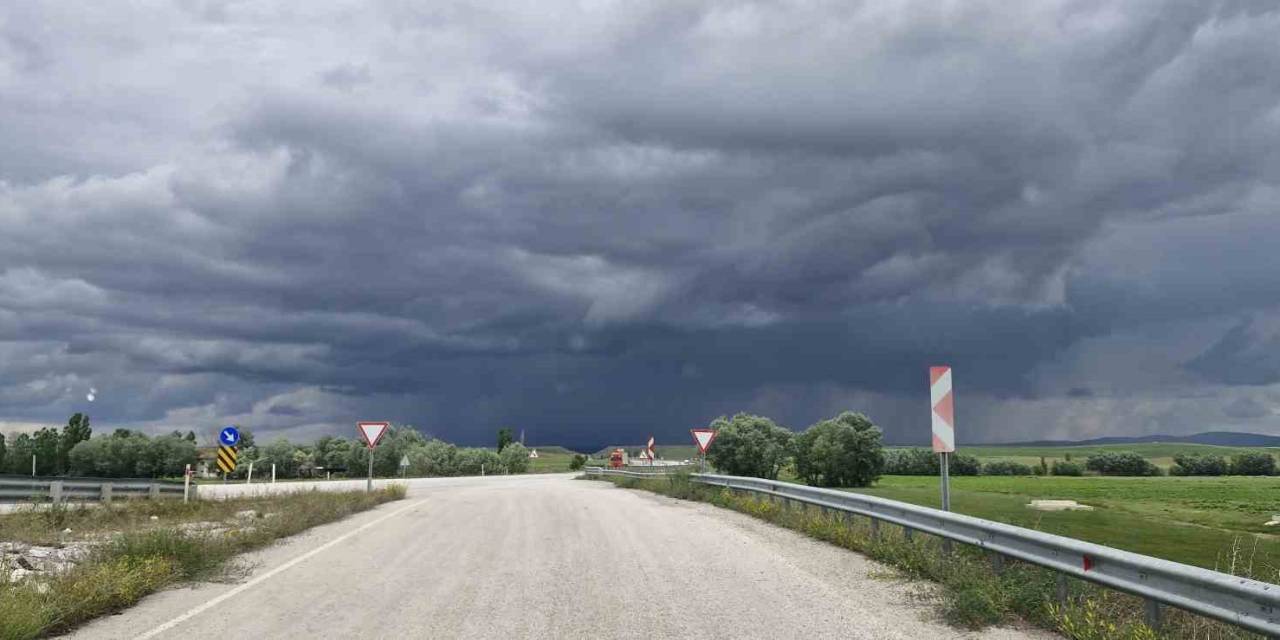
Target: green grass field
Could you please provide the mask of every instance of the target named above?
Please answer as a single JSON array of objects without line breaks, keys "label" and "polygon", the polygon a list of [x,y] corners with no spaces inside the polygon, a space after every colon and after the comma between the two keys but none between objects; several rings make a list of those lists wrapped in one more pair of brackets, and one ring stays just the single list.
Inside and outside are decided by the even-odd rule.
[{"label": "green grass field", "polygon": [[[1280,477],[977,477],[952,477],[952,507],[954,511],[1194,565],[1280,583],[1280,532],[1263,525],[1273,513],[1280,513]],[[875,487],[855,491],[937,508],[940,504],[938,477],[924,476],[884,476]],[[1026,506],[1031,499],[1070,499],[1095,507],[1094,511],[1040,512]]]},{"label": "green grass field", "polygon": [[1095,445],[1089,446],[1037,446],[1033,447],[989,445],[981,446],[958,446],[958,452],[976,456],[984,462],[999,460],[1009,460],[1031,465],[1038,465],[1042,456],[1050,466],[1055,459],[1064,460],[1069,454],[1072,460],[1083,462],[1091,455],[1106,452],[1133,451],[1145,457],[1158,466],[1166,469],[1173,464],[1173,456],[1181,454],[1205,454],[1229,457],[1235,454],[1264,450],[1280,455],[1280,450],[1269,448],[1230,447],[1196,444],[1172,443],[1143,443],[1137,444]]}]

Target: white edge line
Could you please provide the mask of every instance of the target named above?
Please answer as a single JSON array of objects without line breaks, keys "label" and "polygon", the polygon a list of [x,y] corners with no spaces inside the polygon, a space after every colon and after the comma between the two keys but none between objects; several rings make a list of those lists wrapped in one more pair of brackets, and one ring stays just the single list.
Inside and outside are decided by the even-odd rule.
[{"label": "white edge line", "polygon": [[151,630],[136,636],[136,640],[143,640],[154,637],[245,591],[367,529],[420,505],[420,500],[363,525],[334,539],[236,587],[162,624]]}]

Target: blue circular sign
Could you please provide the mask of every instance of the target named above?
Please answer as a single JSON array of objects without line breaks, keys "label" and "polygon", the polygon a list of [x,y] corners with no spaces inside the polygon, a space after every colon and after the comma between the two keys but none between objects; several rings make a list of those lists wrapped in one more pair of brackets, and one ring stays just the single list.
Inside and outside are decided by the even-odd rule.
[{"label": "blue circular sign", "polygon": [[220,443],[227,446],[235,446],[240,440],[240,435],[237,429],[233,426],[227,426],[220,431],[219,438]]}]

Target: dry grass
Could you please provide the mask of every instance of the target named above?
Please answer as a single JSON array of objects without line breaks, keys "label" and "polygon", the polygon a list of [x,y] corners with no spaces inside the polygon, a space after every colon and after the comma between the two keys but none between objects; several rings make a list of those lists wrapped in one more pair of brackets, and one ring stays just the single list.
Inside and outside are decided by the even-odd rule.
[{"label": "dry grass", "polygon": [[[63,631],[93,618],[129,606],[147,594],[173,583],[218,575],[237,554],[258,548],[302,531],[404,497],[406,487],[397,484],[378,492],[304,492],[271,497],[197,502],[184,505],[174,501],[138,501],[111,507],[22,512],[0,517],[0,539],[25,541],[40,544],[61,543],[63,527],[77,528],[77,537],[111,533],[110,539],[96,548],[89,559],[64,575],[9,584],[7,575],[0,575],[0,640],[25,640]],[[176,525],[193,522],[235,522],[227,531],[214,535],[185,535]],[[259,514],[255,519],[234,521],[235,513],[252,509]]]}]

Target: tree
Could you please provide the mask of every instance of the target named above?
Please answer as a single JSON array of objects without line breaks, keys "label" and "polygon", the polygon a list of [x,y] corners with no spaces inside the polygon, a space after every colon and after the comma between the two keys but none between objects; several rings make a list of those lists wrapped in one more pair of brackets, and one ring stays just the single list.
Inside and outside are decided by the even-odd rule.
[{"label": "tree", "polygon": [[1051,467],[1051,473],[1055,476],[1083,476],[1084,467],[1077,462],[1073,462],[1068,460],[1060,461],[1055,460]]},{"label": "tree", "polygon": [[40,476],[49,476],[58,474],[63,471],[59,468],[61,453],[59,432],[54,428],[46,427],[37,431],[32,438],[33,453],[36,457],[36,473]]},{"label": "tree", "polygon": [[[133,477],[152,477],[162,475],[179,475],[187,462],[195,462],[195,447],[182,440],[167,436],[161,438],[166,441],[156,445],[144,434],[119,428],[108,437],[99,437],[77,443],[69,452],[69,464],[72,474],[110,478]],[[182,442],[181,448],[171,443]]]},{"label": "tree", "polygon": [[1174,463],[1169,470],[1170,475],[1181,476],[1219,476],[1226,475],[1229,470],[1229,466],[1225,458],[1217,455],[1205,454],[1200,455],[1192,454],[1179,454],[1174,457]]},{"label": "tree", "polygon": [[264,447],[261,451],[261,460],[259,464],[268,466],[275,463],[277,476],[290,478],[298,476],[298,463],[293,454],[298,449],[283,437],[279,437]]},{"label": "tree", "polygon": [[33,445],[31,435],[22,432],[14,439],[7,455],[6,472],[13,474],[29,475],[31,471],[32,449]]},{"label": "tree", "polygon": [[[927,449],[915,448],[891,449],[885,452],[885,460],[884,475],[940,475],[940,464],[939,455]],[[949,454],[948,475],[961,476],[966,475],[977,476],[981,469],[981,463],[975,456],[954,452]]]},{"label": "tree", "polygon": [[326,437],[316,444],[314,455],[316,466],[324,467],[326,471],[333,470],[346,471],[351,449],[355,446],[352,441],[341,438]]},{"label": "tree", "polygon": [[188,431],[183,438],[187,440],[194,445],[197,444],[197,439],[195,434],[193,430],[188,430]]},{"label": "tree", "polygon": [[416,476],[451,476],[458,474],[458,465],[457,460],[458,450],[455,445],[436,439],[432,439],[423,446],[414,449],[409,453],[410,463],[409,472]]},{"label": "tree", "polygon": [[579,470],[583,468],[587,461],[587,456],[580,454],[575,454],[571,460],[569,466],[569,470]]},{"label": "tree", "polygon": [[498,430],[497,435],[497,449],[499,453],[508,445],[514,442],[513,431],[511,428],[505,428],[505,427]]},{"label": "tree", "polygon": [[792,432],[776,424],[767,417],[739,413],[730,419],[722,416],[714,421],[709,427],[718,431],[716,440],[708,452],[708,460],[718,469],[728,474],[776,479],[779,472],[788,460],[791,453]]},{"label": "tree", "polygon": [[1144,457],[1135,452],[1106,452],[1089,456],[1086,461],[1086,468],[1104,475],[1135,476],[1151,476],[1160,474],[1160,469]]},{"label": "tree", "polygon": [[461,475],[475,475],[500,473],[502,466],[502,461],[498,453],[490,449],[476,448],[463,448],[458,450],[457,461],[457,472]]},{"label": "tree", "polygon": [[881,431],[862,413],[844,412],[835,418],[816,423],[795,438],[795,458],[796,472],[808,485],[829,487],[867,487],[878,479],[884,467],[884,458]]},{"label": "tree", "polygon": [[139,457],[135,473],[140,476],[161,477],[173,477],[182,475],[187,464],[194,464],[196,460],[196,446],[180,434],[161,436],[149,439],[143,434],[138,435],[147,440],[143,451]]},{"label": "tree", "polygon": [[240,435],[240,440],[237,446],[241,451],[255,447],[255,443],[254,436],[251,430],[247,428],[237,428]]},{"label": "tree", "polygon": [[1265,476],[1274,475],[1276,470],[1275,458],[1270,453],[1264,452],[1247,452],[1232,456],[1230,470],[1232,475],[1255,476]]},{"label": "tree", "polygon": [[1031,466],[1014,461],[1002,460],[998,460],[987,463],[983,468],[981,472],[985,475],[1000,476],[1024,476],[1033,475],[1033,470]]},{"label": "tree", "polygon": [[70,418],[61,435],[57,465],[59,472],[65,472],[70,468],[69,461],[69,451],[80,442],[89,440],[92,434],[89,417],[81,413],[75,413]]},{"label": "tree", "polygon": [[529,467],[529,450],[523,445],[517,442],[512,442],[505,447],[500,453],[501,463],[507,473],[526,473]]},{"label": "tree", "polygon": [[6,446],[6,442],[4,434],[0,433],[0,473],[3,473],[7,469],[6,464],[6,457],[7,453]]},{"label": "tree", "polygon": [[422,434],[410,425],[391,427],[374,452],[374,470],[376,475],[385,476],[399,475],[399,464],[402,459],[412,449],[424,446],[426,441]]}]

